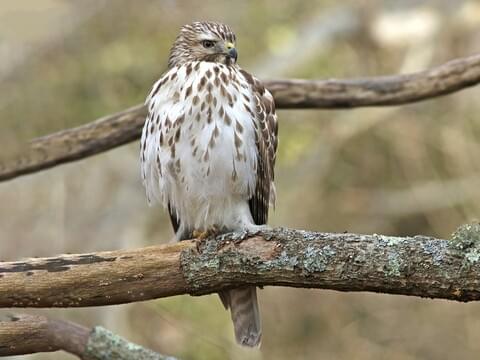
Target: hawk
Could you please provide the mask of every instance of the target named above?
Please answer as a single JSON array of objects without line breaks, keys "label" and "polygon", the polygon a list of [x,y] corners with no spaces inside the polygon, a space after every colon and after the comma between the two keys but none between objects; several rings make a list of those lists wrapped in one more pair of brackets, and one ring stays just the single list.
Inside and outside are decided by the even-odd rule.
[{"label": "hawk", "polygon": [[[236,37],[227,25],[214,22],[195,22],[182,27],[171,49],[168,64],[168,69],[154,85],[146,101],[148,112],[141,139],[141,167],[143,180],[149,202],[157,200],[168,210],[177,240],[191,239],[197,233],[210,231],[223,232],[258,229],[267,223],[269,204],[275,204],[274,172],[277,144],[277,121],[273,96],[258,79],[239,67],[237,63]],[[259,346],[261,338],[261,327],[255,286],[223,291],[219,294],[225,308],[230,310],[237,343],[248,346]]]}]

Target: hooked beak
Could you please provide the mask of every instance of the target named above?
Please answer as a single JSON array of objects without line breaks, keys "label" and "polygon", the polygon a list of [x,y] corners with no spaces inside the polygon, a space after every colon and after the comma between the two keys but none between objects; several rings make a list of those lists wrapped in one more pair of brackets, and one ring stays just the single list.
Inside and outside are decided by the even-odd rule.
[{"label": "hooked beak", "polygon": [[234,48],[228,51],[228,56],[233,59],[235,60],[235,64],[237,62],[238,54],[237,50]]},{"label": "hooked beak", "polygon": [[228,41],[225,45],[225,46],[227,50],[227,55],[232,59],[234,59],[235,63],[237,62],[238,54],[237,50],[235,48],[233,43],[229,42]]}]

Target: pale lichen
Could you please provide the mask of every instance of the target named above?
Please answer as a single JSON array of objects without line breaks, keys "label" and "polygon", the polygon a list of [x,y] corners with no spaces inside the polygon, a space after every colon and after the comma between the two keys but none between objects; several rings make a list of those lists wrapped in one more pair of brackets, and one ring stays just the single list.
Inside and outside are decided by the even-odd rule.
[{"label": "pale lichen", "polygon": [[322,272],[326,270],[331,258],[335,255],[335,251],[328,245],[323,247],[308,245],[303,253],[303,259],[302,266],[304,270],[308,273],[318,272]]},{"label": "pale lichen", "polygon": [[124,360],[130,359],[147,360],[175,360],[175,358],[157,353],[130,342],[115,334],[101,327],[97,326],[91,331],[85,350],[84,359],[91,360],[107,360],[111,359]]},{"label": "pale lichen", "polygon": [[388,276],[392,276],[396,277],[401,276],[402,271],[403,267],[403,262],[400,258],[398,254],[394,253],[389,253],[388,256],[388,262],[385,264],[384,269],[386,275]]},{"label": "pale lichen", "polygon": [[452,238],[451,240],[455,249],[460,250],[465,253],[465,259],[462,266],[462,269],[469,269],[473,265],[477,264],[480,259],[480,223],[473,223],[471,224],[466,224],[462,225],[452,234]]},{"label": "pale lichen", "polygon": [[480,245],[480,223],[475,223],[471,224],[465,224],[460,226],[456,230],[452,235],[452,241],[455,247],[460,250],[464,250],[472,247]]},{"label": "pale lichen", "polygon": [[480,251],[477,249],[472,249],[472,250],[468,252],[465,256],[465,259],[471,264],[477,263],[480,258]]},{"label": "pale lichen", "polygon": [[[432,264],[437,266],[441,265],[444,259],[446,243],[445,242],[439,243],[439,240],[428,239],[424,239],[424,241],[420,243],[423,251],[430,256],[432,260]],[[424,263],[424,267],[427,267],[428,263]]]},{"label": "pale lichen", "polygon": [[374,235],[378,236],[381,242],[388,246],[393,246],[401,244],[405,241],[405,239],[400,237],[389,236],[381,235]]}]

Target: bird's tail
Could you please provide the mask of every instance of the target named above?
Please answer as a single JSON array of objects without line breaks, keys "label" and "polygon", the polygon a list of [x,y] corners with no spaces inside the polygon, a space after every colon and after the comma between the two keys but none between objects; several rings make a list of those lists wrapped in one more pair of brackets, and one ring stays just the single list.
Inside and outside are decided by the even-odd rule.
[{"label": "bird's tail", "polygon": [[256,347],[260,345],[262,332],[261,327],[260,315],[257,300],[256,287],[245,287],[220,292],[219,295],[225,308],[230,310],[233,323],[236,340],[238,344],[251,347]]}]

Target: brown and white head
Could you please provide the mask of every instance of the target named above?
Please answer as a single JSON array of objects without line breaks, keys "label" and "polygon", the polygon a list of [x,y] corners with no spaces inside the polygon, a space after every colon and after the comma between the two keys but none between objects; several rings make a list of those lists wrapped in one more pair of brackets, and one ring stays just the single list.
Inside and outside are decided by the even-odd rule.
[{"label": "brown and white head", "polygon": [[220,23],[208,21],[209,22],[195,22],[182,27],[171,49],[168,64],[169,68],[189,62],[194,61],[203,61],[216,62],[228,65],[235,64],[237,60],[238,54],[235,47],[236,37],[232,30],[227,25]]}]

